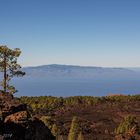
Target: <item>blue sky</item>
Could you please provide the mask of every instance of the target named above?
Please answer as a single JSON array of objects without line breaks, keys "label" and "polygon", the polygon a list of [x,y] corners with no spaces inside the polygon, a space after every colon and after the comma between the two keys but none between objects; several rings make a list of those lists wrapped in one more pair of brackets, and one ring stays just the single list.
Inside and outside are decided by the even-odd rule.
[{"label": "blue sky", "polygon": [[49,64],[62,64],[85,65],[97,66],[114,67],[139,67],[140,65],[140,0],[0,0],[0,45],[7,45],[12,48],[21,48],[22,54],[19,61],[23,66],[27,66]]}]

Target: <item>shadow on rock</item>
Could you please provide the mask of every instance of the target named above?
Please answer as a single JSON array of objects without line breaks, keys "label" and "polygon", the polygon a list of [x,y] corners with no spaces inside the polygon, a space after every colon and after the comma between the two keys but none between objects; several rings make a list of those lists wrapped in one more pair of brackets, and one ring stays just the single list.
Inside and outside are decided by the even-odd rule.
[{"label": "shadow on rock", "polygon": [[18,124],[11,122],[4,123],[2,127],[1,126],[2,130],[2,136],[3,136],[0,140],[55,140],[55,138],[51,133],[51,131],[47,128],[43,122],[37,119],[35,119],[30,121],[29,120],[28,124]]}]

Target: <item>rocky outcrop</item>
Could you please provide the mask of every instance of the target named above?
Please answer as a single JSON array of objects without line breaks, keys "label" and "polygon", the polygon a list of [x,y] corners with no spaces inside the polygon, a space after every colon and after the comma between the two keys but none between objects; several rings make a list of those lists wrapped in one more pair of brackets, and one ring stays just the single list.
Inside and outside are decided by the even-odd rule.
[{"label": "rocky outcrop", "polygon": [[17,112],[7,116],[6,118],[5,116],[4,123],[10,122],[19,123],[26,123],[28,118],[28,114],[27,111],[20,111],[18,112]]},{"label": "rocky outcrop", "polygon": [[25,132],[25,139],[28,140],[55,140],[55,138],[51,133],[51,131],[47,128],[49,127],[46,127],[44,123],[36,118],[34,118],[34,119],[30,121]]},{"label": "rocky outcrop", "polygon": [[47,128],[43,122],[36,118],[31,118],[31,117],[28,112],[27,105],[22,103],[21,102],[18,98],[13,98],[13,96],[12,95],[0,93],[0,140],[47,140],[55,140],[55,138],[51,133],[49,129]]},{"label": "rocky outcrop", "polygon": [[1,119],[5,122],[7,122],[9,120],[11,122],[17,122],[17,123],[21,120],[22,120],[26,121],[29,116],[28,117],[27,105],[20,102],[20,100],[16,98],[12,98],[14,97],[12,95],[0,93],[0,109]]}]

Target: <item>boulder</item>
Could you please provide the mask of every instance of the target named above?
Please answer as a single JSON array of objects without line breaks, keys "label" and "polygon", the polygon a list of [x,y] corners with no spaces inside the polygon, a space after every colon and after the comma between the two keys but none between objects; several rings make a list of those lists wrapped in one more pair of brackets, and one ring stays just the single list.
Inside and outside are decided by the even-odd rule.
[{"label": "boulder", "polygon": [[18,98],[14,98],[13,96],[8,94],[0,93],[0,140],[47,140],[55,140],[55,138],[52,134],[50,130],[47,128],[43,122],[36,118],[31,118],[28,112],[27,105],[22,103]]},{"label": "boulder", "polygon": [[19,123],[23,123],[27,122],[28,118],[28,114],[27,111],[21,111],[14,113],[5,117],[4,122],[5,123],[10,122]]}]

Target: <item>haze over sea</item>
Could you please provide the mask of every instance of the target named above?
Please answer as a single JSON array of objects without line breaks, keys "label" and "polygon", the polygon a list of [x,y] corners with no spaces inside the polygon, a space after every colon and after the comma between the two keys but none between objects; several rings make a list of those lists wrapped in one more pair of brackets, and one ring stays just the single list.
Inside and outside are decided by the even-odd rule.
[{"label": "haze over sea", "polygon": [[140,82],[140,72],[139,70],[135,70],[124,68],[113,68],[91,67],[87,67],[63,65],[45,65],[47,66],[31,67],[26,68],[22,69],[26,72],[26,76],[22,78],[16,78],[12,81],[16,86],[19,91],[16,95],[17,96],[40,96],[44,95],[49,96],[56,96],[60,97],[61,96],[65,97],[70,96],[76,96],[80,95],[85,96],[105,96],[109,94],[139,94],[140,88],[139,84]]}]

